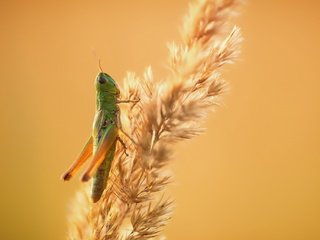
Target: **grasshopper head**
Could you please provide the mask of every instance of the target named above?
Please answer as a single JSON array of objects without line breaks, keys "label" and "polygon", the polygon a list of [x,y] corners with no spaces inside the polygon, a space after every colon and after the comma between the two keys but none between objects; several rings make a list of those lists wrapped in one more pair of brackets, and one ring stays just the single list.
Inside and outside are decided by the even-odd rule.
[{"label": "grasshopper head", "polygon": [[100,72],[97,77],[96,80],[96,87],[97,91],[106,92],[112,94],[116,95],[114,96],[118,96],[120,95],[120,91],[118,86],[111,76],[106,73],[102,72]]}]

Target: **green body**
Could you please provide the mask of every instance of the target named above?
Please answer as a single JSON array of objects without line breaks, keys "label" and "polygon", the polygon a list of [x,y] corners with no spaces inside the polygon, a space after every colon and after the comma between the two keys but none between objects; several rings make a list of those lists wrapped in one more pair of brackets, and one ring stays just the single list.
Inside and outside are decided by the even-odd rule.
[{"label": "green body", "polygon": [[[119,115],[119,108],[117,104],[117,99],[119,96],[120,92],[115,81],[106,73],[100,72],[97,77],[95,82],[96,88],[96,112],[94,120],[92,133],[93,143],[93,155],[95,155],[96,151],[103,141],[110,141],[111,145],[110,149],[105,155],[104,160],[95,173],[93,177],[92,196],[93,201],[95,202],[99,200],[103,192],[106,187],[109,173],[116,149],[116,145],[118,137],[118,131],[120,126]],[[115,134],[109,135],[110,131],[115,131]]]}]

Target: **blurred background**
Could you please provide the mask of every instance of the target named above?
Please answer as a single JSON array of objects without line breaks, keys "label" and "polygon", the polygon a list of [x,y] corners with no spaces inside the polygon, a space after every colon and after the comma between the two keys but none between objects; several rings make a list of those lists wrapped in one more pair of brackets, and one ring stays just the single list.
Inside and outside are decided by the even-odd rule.
[{"label": "blurred background", "polygon": [[[171,194],[176,200],[176,211],[165,232],[168,239],[267,240],[320,240],[320,107],[319,80],[320,32],[320,2],[315,0],[297,1],[256,0],[248,2],[236,22],[242,29],[245,39],[241,59],[234,65],[224,68],[223,75],[230,84],[231,91],[224,96],[224,104],[211,114],[205,124],[207,130],[205,134],[178,146],[175,153],[175,160],[171,166],[175,174],[175,181],[171,188]],[[179,41],[179,27],[187,7],[188,0],[161,1],[136,0],[72,1],[2,0],[0,4],[0,54],[1,160],[0,239],[44,239],[49,240],[66,239],[68,203],[80,185],[77,178],[69,183],[63,183],[59,177],[76,157],[90,133],[94,111],[95,96],[93,82],[98,70],[93,50],[102,60],[103,68],[121,83],[126,71],[134,71],[141,75],[146,66],[152,64],[155,76],[164,76],[167,56],[166,42],[174,40]]]}]

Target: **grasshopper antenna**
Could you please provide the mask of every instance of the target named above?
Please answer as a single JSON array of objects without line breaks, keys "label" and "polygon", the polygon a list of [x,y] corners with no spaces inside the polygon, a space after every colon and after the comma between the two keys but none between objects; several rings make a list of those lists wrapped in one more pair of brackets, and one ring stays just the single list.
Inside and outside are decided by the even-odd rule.
[{"label": "grasshopper antenna", "polygon": [[98,61],[98,67],[101,73],[102,72],[103,72],[101,65],[101,58],[99,57],[98,56],[96,53],[95,49],[93,47],[92,52],[94,56],[95,56]]},{"label": "grasshopper antenna", "polygon": [[99,69],[102,73],[103,71],[101,65],[101,59],[100,58],[98,59]]}]

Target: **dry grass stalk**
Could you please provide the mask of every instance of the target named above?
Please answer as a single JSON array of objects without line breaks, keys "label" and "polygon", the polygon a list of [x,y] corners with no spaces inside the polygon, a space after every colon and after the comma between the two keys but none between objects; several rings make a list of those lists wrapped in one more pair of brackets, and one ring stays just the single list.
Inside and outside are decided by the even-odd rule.
[{"label": "dry grass stalk", "polygon": [[[71,215],[70,234],[69,239],[78,240],[122,239],[133,240],[156,239],[169,220],[172,209],[172,201],[161,198],[167,185],[170,181],[170,175],[166,175],[164,168],[170,160],[173,143],[196,136],[202,131],[199,124],[205,115],[218,103],[219,97],[225,89],[225,82],[220,79],[219,68],[225,64],[232,62],[238,56],[241,40],[240,31],[229,22],[240,2],[236,0],[198,0],[190,6],[189,14],[185,17],[182,32],[183,42],[180,46],[174,43],[169,45],[169,62],[170,74],[165,78],[160,80],[154,78],[150,67],[145,71],[143,78],[139,78],[133,73],[129,73],[125,79],[124,98],[141,99],[138,103],[122,111],[122,121],[124,126],[138,144],[136,145],[127,140],[129,158],[123,153],[124,151],[119,144],[107,189],[99,202],[95,204],[91,203],[86,190],[81,190],[73,204],[73,211]],[[129,220],[130,224],[125,223]]]}]

